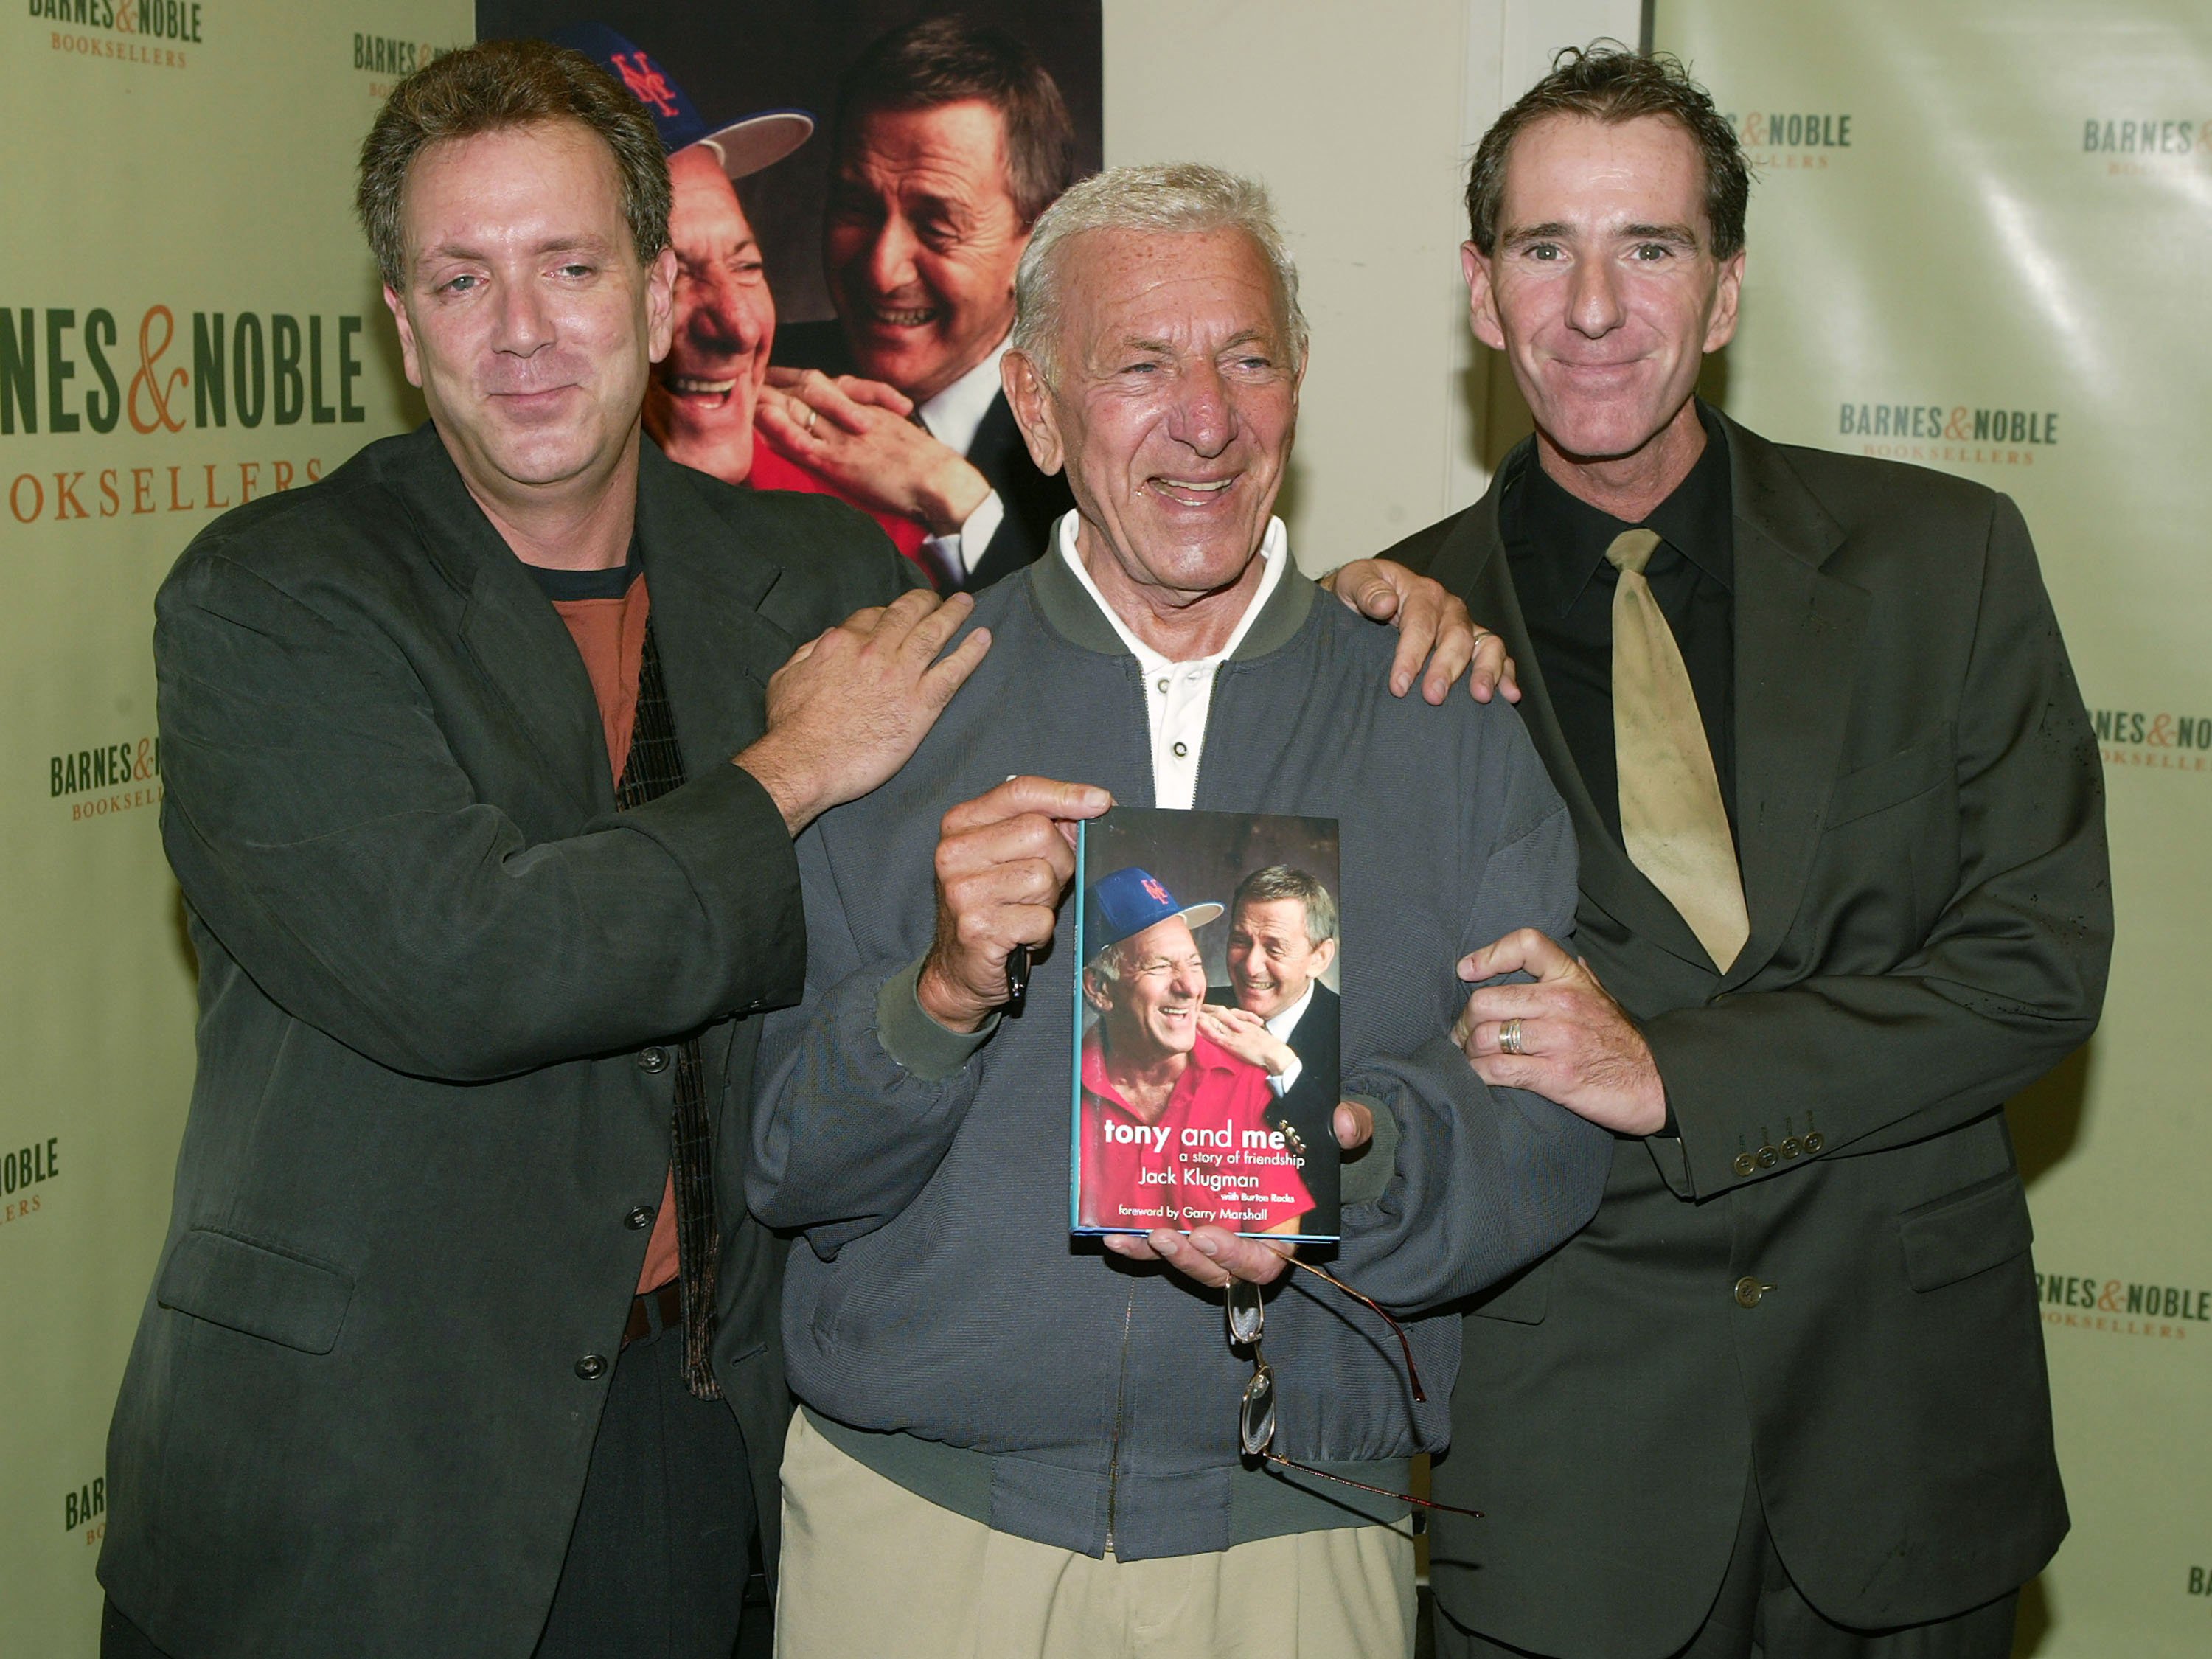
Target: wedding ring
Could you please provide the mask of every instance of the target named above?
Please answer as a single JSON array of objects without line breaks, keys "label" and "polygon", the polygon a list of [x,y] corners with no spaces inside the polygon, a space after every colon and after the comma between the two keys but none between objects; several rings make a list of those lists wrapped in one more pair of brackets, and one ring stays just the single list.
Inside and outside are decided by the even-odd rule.
[{"label": "wedding ring", "polygon": [[1498,1038],[1500,1049],[1505,1053],[1516,1055],[1525,1054],[1522,1033],[1522,1020],[1517,1017],[1504,1022],[1500,1030]]},{"label": "wedding ring", "polygon": [[805,410],[805,429],[811,435],[814,433],[817,418],[817,411],[811,405],[802,405]]}]

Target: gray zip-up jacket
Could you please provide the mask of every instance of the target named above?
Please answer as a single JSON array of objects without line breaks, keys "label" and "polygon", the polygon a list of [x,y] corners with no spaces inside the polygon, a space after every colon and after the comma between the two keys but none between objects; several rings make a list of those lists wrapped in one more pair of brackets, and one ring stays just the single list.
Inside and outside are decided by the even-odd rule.
[{"label": "gray zip-up jacket", "polygon": [[[1147,717],[1139,665],[1062,560],[1050,556],[982,594],[971,623],[991,629],[992,650],[902,772],[876,793],[823,816],[798,843],[810,943],[805,999],[766,1030],[747,1192],[759,1218],[803,1237],[789,1262],[783,1321],[792,1387],[836,1443],[911,1490],[1003,1530],[1060,1547],[1127,1559],[1218,1550],[1250,1538],[1357,1523],[1392,1512],[1321,1480],[1311,1492],[1239,1461],[1236,1407],[1250,1366],[1226,1346],[1218,1299],[1164,1268],[1131,1264],[1067,1233],[1073,907],[1034,972],[1025,1014],[968,1038],[935,1026],[914,1002],[914,975],[934,933],[933,853],[942,813],[1018,773],[1094,783],[1129,805],[1152,802]],[[1433,1316],[1550,1250],[1595,1212],[1611,1157],[1611,1137],[1538,1097],[1485,1086],[1444,1036],[1465,996],[1455,958],[1521,925],[1567,937],[1576,906],[1576,849],[1566,812],[1513,711],[1455,694],[1440,708],[1387,692],[1392,635],[1358,620],[1289,572],[1215,681],[1195,791],[1199,809],[1330,817],[1340,821],[1343,1091],[1379,1107],[1376,1144],[1345,1170],[1342,1243],[1332,1270],[1395,1311]],[[1408,1321],[1428,1403],[1413,1403],[1396,1343],[1373,1315],[1309,1275],[1293,1273],[1271,1295],[1265,1350],[1279,1379],[1279,1453],[1398,1490],[1410,1455],[1444,1446],[1461,1325],[1455,1313]]]}]

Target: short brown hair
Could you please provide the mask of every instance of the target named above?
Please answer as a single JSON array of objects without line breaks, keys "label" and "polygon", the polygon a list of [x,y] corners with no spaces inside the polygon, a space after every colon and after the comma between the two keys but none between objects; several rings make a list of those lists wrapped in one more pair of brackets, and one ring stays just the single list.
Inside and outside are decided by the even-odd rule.
[{"label": "short brown hair", "polygon": [[1517,134],[1539,120],[1555,115],[1577,116],[1614,125],[1651,115],[1674,120],[1688,133],[1701,157],[1712,254],[1727,260],[1742,249],[1750,173],[1735,131],[1717,111],[1708,92],[1690,79],[1680,63],[1670,55],[1635,52],[1615,44],[1598,42],[1587,48],[1567,48],[1559,54],[1550,72],[1501,115],[1481,139],[1470,168],[1466,198],[1472,242],[1486,258],[1495,252],[1508,149]]},{"label": "short brown hair", "polygon": [[1073,122],[1056,82],[1025,46],[998,29],[979,27],[955,15],[928,19],[891,31],[873,42],[839,79],[836,151],[842,158],[847,139],[870,112],[930,108],[964,101],[982,101],[998,111],[1005,128],[1009,191],[1024,225],[1031,225],[1073,180],[1075,151]]},{"label": "short brown hair", "polygon": [[618,173],[623,210],[641,263],[649,264],[667,244],[672,185],[658,131],[640,102],[583,54],[540,40],[488,40],[450,53],[416,70],[392,89],[370,129],[361,152],[356,209],[385,283],[397,290],[402,281],[405,251],[400,210],[407,173],[417,155],[435,143],[512,128],[566,120],[580,124],[606,143]]},{"label": "short brown hair", "polygon": [[1235,890],[1231,907],[1231,924],[1247,905],[1294,898],[1302,903],[1309,946],[1316,947],[1337,936],[1338,914],[1335,900],[1323,884],[1307,872],[1280,864],[1267,866],[1246,875]]}]

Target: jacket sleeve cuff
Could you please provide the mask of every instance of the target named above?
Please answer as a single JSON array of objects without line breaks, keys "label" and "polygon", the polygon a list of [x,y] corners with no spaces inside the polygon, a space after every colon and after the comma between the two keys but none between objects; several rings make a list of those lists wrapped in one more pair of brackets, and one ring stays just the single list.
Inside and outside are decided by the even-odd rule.
[{"label": "jacket sleeve cuff", "polygon": [[1341,1099],[1367,1107],[1374,1118],[1372,1139],[1357,1156],[1345,1155],[1340,1179],[1340,1204],[1346,1206],[1378,1202],[1395,1175],[1401,1129],[1395,1115],[1383,1101],[1367,1094],[1345,1093]]},{"label": "jacket sleeve cuff", "polygon": [[923,963],[918,960],[888,980],[878,992],[876,1004],[878,1037],[889,1057],[903,1070],[924,1082],[939,1082],[960,1072],[996,1030],[1001,1015],[994,1011],[975,1033],[953,1032],[938,1023],[918,1003],[918,979]]}]

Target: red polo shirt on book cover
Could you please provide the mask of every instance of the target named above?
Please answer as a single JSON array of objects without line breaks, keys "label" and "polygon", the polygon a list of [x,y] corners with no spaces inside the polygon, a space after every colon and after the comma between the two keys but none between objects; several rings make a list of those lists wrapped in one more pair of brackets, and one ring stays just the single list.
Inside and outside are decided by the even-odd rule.
[{"label": "red polo shirt on book cover", "polygon": [[1161,1225],[1185,1230],[1208,1223],[1241,1232],[1265,1232],[1294,1220],[1315,1206],[1306,1186],[1264,1116],[1273,1096],[1265,1069],[1237,1058],[1200,1032],[1159,1120],[1148,1125],[1133,1111],[1106,1075],[1100,1036],[1095,1029],[1085,1040],[1082,1056],[1081,1169],[1079,1218],[1081,1226],[1146,1230]]}]

